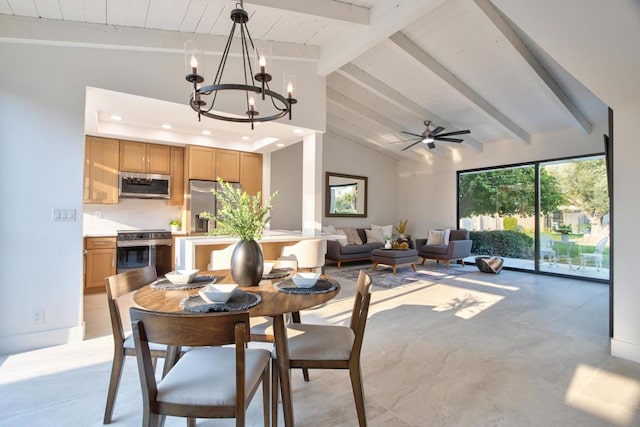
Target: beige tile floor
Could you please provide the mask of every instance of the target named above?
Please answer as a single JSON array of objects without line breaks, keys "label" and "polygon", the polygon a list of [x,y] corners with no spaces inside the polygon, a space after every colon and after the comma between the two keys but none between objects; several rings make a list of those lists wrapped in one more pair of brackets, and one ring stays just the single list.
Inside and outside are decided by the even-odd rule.
[{"label": "beige tile floor", "polygon": [[[434,426],[640,426],[640,365],[609,356],[608,319],[608,289],[607,285],[504,271],[497,276],[475,272],[453,276],[431,283],[423,282],[392,289],[375,288],[364,344],[362,360],[368,420],[371,427]],[[85,297],[86,338],[84,342],[0,357],[0,426],[101,426],[110,367],[112,345],[104,294]],[[311,371],[311,382],[305,383],[297,371],[293,376],[293,393],[296,426],[344,427],[357,425],[348,375],[345,371]],[[134,359],[127,360],[114,415],[113,426],[137,426],[141,424],[140,392]],[[344,280],[341,295],[326,306],[303,313],[303,322],[344,323],[350,313],[354,283]],[[261,426],[261,400],[255,398],[248,411],[248,426]],[[198,420],[198,426],[232,426],[232,420]],[[185,426],[184,419],[168,418],[166,426]]]}]

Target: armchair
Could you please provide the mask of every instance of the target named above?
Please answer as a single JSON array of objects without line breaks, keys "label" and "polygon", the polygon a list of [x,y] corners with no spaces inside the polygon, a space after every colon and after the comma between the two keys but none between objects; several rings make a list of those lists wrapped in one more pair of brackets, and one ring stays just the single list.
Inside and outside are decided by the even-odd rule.
[{"label": "armchair", "polygon": [[465,229],[455,230],[450,230],[450,236],[448,244],[427,244],[427,239],[416,239],[416,248],[418,251],[418,256],[422,258],[422,266],[428,258],[438,261],[444,261],[448,269],[450,265],[450,261],[459,261],[464,265],[463,259],[471,254],[472,242],[469,237],[469,231]]}]

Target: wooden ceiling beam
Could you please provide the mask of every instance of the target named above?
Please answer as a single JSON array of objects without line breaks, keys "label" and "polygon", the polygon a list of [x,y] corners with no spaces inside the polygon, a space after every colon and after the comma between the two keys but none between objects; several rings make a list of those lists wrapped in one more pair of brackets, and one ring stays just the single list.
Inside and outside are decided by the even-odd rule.
[{"label": "wooden ceiling beam", "polygon": [[333,0],[245,0],[245,3],[289,12],[293,12],[314,17],[331,20],[343,24],[355,24],[361,26],[367,26],[369,23],[369,9],[364,7],[357,6]]},{"label": "wooden ceiling beam", "polygon": [[476,106],[481,111],[497,123],[517,141],[523,144],[530,144],[531,138],[529,134],[515,123],[466,84],[408,38],[403,34],[398,32],[389,37],[393,44],[410,57],[428,69],[455,90],[464,96]]}]

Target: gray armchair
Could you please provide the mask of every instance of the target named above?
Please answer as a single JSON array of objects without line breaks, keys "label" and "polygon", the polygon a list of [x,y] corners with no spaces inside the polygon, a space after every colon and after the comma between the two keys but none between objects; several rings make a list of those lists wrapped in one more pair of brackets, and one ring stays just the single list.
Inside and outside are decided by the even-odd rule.
[{"label": "gray armchair", "polygon": [[444,261],[448,269],[450,265],[450,261],[459,261],[464,265],[464,258],[470,255],[472,246],[472,241],[469,237],[469,231],[465,229],[455,230],[451,228],[449,241],[448,245],[438,244],[427,245],[427,239],[416,239],[416,247],[418,254],[422,259],[422,266],[428,258],[438,261]]}]

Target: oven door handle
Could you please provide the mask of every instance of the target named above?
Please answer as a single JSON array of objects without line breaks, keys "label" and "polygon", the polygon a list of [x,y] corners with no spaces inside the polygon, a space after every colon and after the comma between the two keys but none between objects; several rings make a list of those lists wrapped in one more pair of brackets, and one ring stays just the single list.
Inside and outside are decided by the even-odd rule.
[{"label": "oven door handle", "polygon": [[157,259],[156,252],[157,254],[156,246],[154,245],[150,245],[149,248],[149,265],[154,266],[156,266],[156,257]]}]

